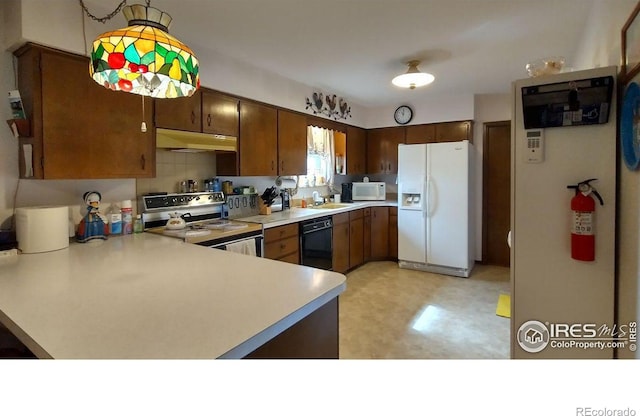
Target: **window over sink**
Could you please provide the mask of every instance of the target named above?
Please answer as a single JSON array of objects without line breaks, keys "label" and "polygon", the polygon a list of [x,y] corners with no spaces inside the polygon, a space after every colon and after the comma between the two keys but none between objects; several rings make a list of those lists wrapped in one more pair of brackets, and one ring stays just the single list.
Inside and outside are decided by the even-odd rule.
[{"label": "window over sink", "polygon": [[335,154],[334,141],[334,134],[333,130],[323,128],[314,126],[307,126],[307,174],[299,177],[300,186],[305,187],[325,186],[333,183]]}]

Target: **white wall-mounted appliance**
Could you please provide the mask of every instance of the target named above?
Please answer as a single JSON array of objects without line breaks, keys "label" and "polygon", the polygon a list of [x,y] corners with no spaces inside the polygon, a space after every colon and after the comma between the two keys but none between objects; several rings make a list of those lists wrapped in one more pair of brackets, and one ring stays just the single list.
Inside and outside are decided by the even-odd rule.
[{"label": "white wall-mounted appliance", "polygon": [[356,201],[359,200],[386,200],[386,182],[352,182],[352,200]]},{"label": "white wall-mounted appliance", "polygon": [[[589,327],[614,326],[615,293],[616,129],[615,66],[519,80],[513,83],[511,186],[511,354],[513,358],[578,358],[613,358],[613,348],[592,348],[564,347],[558,341],[592,341]],[[595,241],[595,261],[580,261],[572,258],[572,218],[571,201],[577,193],[566,187],[596,177],[592,184],[603,198],[605,205],[596,204],[594,217]],[[543,128],[544,157],[532,160],[531,135]],[[612,336],[606,332],[596,337],[606,342]],[[572,327],[571,333],[561,332],[564,327]]]},{"label": "white wall-mounted appliance", "polygon": [[463,277],[468,277],[474,265],[474,246],[473,205],[471,197],[470,175],[473,170],[472,146],[467,140],[458,142],[405,145],[399,145],[398,152],[398,255],[400,267],[427,271]]}]

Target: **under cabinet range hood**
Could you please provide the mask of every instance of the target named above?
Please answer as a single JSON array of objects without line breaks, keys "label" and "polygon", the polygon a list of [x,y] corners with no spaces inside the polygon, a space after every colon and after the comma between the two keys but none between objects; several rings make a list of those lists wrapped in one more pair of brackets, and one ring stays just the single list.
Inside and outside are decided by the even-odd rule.
[{"label": "under cabinet range hood", "polygon": [[174,151],[189,152],[216,151],[226,151],[237,152],[237,137],[213,134],[191,132],[158,128],[156,130],[156,147]]}]

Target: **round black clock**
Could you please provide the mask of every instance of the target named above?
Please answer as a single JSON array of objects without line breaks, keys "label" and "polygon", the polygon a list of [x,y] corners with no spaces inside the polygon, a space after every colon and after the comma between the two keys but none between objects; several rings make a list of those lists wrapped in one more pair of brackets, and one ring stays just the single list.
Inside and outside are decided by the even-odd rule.
[{"label": "round black clock", "polygon": [[397,123],[402,125],[406,124],[410,122],[413,116],[413,112],[411,108],[409,106],[405,105],[401,105],[395,110],[394,114],[394,118]]}]

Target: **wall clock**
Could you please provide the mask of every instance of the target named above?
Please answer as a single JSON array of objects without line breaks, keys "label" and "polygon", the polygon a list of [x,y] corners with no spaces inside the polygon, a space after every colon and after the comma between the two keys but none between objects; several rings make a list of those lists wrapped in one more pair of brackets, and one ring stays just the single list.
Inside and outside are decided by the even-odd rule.
[{"label": "wall clock", "polygon": [[413,112],[411,108],[409,106],[405,105],[401,105],[395,110],[394,114],[394,118],[397,123],[402,125],[406,124],[410,122],[413,116]]},{"label": "wall clock", "polygon": [[628,169],[634,170],[638,167],[640,160],[640,87],[634,82],[629,84],[625,93],[623,101],[620,128],[621,149],[624,162]]}]

